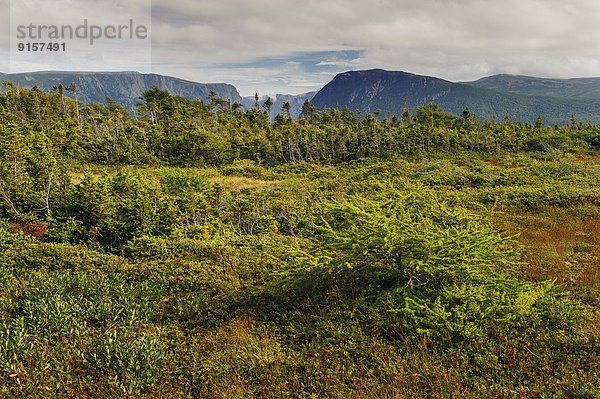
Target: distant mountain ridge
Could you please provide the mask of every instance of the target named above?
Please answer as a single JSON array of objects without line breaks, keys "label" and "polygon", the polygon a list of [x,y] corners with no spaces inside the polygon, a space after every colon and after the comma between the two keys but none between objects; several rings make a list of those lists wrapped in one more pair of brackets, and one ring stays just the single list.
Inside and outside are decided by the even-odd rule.
[{"label": "distant mountain ridge", "polygon": [[[600,122],[600,97],[595,97],[594,91],[590,91],[592,97],[577,96],[574,90],[572,96],[540,95],[541,88],[528,90],[539,95],[527,95],[522,92],[527,91],[515,83],[511,89],[509,84],[496,81],[483,79],[475,82],[455,83],[438,78],[407,73],[375,69],[361,71],[352,71],[339,74],[314,96],[312,102],[318,109],[347,107],[354,112],[373,112],[380,110],[382,114],[400,115],[406,104],[410,110],[434,101],[446,111],[458,115],[467,107],[480,118],[501,120],[507,117],[511,120],[533,122],[539,115],[548,123],[562,123],[570,120],[572,113],[578,120]],[[557,88],[552,93],[558,93],[563,89]]]},{"label": "distant mountain ridge", "polygon": [[[340,73],[319,91],[297,95],[272,95],[271,119],[279,113],[284,102],[289,101],[291,105],[291,115],[296,119],[305,100],[310,100],[318,109],[347,107],[352,111],[361,113],[381,111],[382,115],[401,115],[405,106],[413,110],[434,101],[445,110],[458,115],[467,107],[480,118],[501,120],[507,117],[514,121],[534,122],[539,115],[547,123],[567,123],[572,115],[579,121],[600,123],[600,78],[552,79],[513,75],[496,75],[482,78],[475,81],[457,83],[434,77],[404,72],[375,69]],[[199,83],[167,76],[134,72],[71,72],[52,71],[12,74],[0,74],[0,80],[6,80],[25,88],[36,86],[48,91],[54,86],[77,86],[79,100],[86,102],[105,102],[106,97],[129,109],[139,102],[139,96],[147,89],[156,87],[186,98],[208,101],[210,91],[214,91],[219,98],[243,104],[247,110],[255,105],[254,97],[242,98],[234,86],[226,83]],[[259,100],[260,105],[264,104],[266,95]]]},{"label": "distant mountain ridge", "polygon": [[464,83],[471,86],[499,91],[525,95],[577,99],[600,99],[600,78],[582,78],[562,79],[540,78],[528,76],[518,75],[499,74]]},{"label": "distant mountain ridge", "polygon": [[[285,102],[290,102],[290,113],[293,118],[298,118],[301,113],[301,108],[306,100],[310,101],[317,92],[310,92],[297,95],[287,95],[283,94],[269,95],[262,96],[259,100],[259,106],[264,110],[263,106],[268,97],[272,98],[273,103],[270,114],[271,119],[273,119],[282,111],[282,107]],[[245,109],[247,110],[255,107],[256,100],[254,96],[248,96],[243,98],[243,104]]]},{"label": "distant mountain ridge", "polygon": [[218,97],[234,102],[242,103],[242,98],[235,87],[229,84],[221,83],[198,83],[177,78],[155,74],[144,74],[137,72],[73,72],[52,71],[11,74],[0,74],[0,80],[11,82],[25,88],[36,86],[43,90],[48,90],[61,84],[66,87],[74,84],[77,88],[77,95],[80,100],[86,102],[105,102],[106,97],[129,109],[139,102],[140,95],[149,88],[156,87],[168,91],[173,94],[192,99],[207,100],[211,90],[216,93]]}]

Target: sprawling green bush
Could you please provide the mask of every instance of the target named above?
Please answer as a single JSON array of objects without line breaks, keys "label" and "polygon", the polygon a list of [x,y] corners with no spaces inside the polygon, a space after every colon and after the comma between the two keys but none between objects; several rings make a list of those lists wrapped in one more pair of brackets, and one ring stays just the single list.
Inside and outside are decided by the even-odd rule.
[{"label": "sprawling green bush", "polygon": [[549,288],[522,282],[503,271],[515,265],[516,259],[512,244],[493,229],[485,219],[464,208],[448,205],[432,191],[417,184],[402,181],[390,186],[385,185],[374,187],[372,196],[356,195],[328,206],[322,230],[327,245],[335,251],[331,265],[336,268],[384,267],[399,272],[392,287],[378,294],[376,305],[384,311],[388,326],[405,334],[411,332],[428,335],[440,339],[460,340],[487,337],[490,331],[519,329],[541,318],[540,301],[549,295]]}]

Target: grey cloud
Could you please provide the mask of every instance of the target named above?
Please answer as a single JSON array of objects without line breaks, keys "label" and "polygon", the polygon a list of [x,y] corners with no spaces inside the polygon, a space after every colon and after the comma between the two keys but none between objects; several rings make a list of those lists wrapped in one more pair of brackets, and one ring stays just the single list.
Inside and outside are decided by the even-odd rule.
[{"label": "grey cloud", "polygon": [[[408,70],[419,73],[435,73],[439,76],[456,80],[477,78],[483,74],[501,72],[524,73],[564,77],[600,74],[598,59],[600,52],[600,2],[593,0],[564,1],[550,0],[506,0],[501,2],[488,0],[383,0],[366,2],[361,0],[253,1],[228,1],[154,0],[155,9],[163,11],[154,13],[155,60],[167,53],[177,63],[191,66],[202,64],[203,72],[213,76],[226,77],[222,70],[212,72],[210,66],[214,64],[245,62],[267,57],[282,57],[298,52],[353,49],[362,50],[362,58],[353,63],[339,62],[340,70],[349,67],[378,67]],[[189,52],[189,56],[177,52],[177,46]],[[323,60],[323,65],[333,65],[332,60]],[[332,77],[330,73],[321,83]],[[271,71],[276,76],[282,71]]]},{"label": "grey cloud", "polygon": [[[555,77],[600,76],[600,0],[576,0],[568,2],[556,0],[306,0],[153,0],[152,9],[153,68],[155,72],[169,74],[200,81],[226,81],[238,85],[245,95],[257,90],[264,92],[288,88],[292,94],[315,89],[330,80],[338,70],[378,67],[433,75],[452,80],[474,79],[487,74],[505,72]],[[284,65],[252,67],[247,65],[269,58],[285,59],[299,53],[311,53],[357,49],[362,56],[354,60],[323,59],[316,62],[322,72]]]}]

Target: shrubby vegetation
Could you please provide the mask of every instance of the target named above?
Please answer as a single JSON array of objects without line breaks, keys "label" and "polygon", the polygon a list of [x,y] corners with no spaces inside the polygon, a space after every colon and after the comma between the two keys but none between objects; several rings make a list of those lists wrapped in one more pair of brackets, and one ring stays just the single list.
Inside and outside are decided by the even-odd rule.
[{"label": "shrubby vegetation", "polygon": [[0,108],[0,397],[93,397],[306,398],[489,397],[592,398],[598,396],[598,281],[600,221],[599,126],[580,123],[550,127],[504,122],[480,122],[468,112],[457,118],[431,105],[392,121],[333,109],[319,113],[305,104],[303,117],[294,121],[284,114],[271,122],[266,112],[255,109],[245,112],[214,97],[210,105],[173,96],[159,90],[147,91],[133,116],[115,104],[80,104],[65,97],[60,87],[49,93],[6,85]]},{"label": "shrubby vegetation", "polygon": [[24,157],[46,151],[51,142],[51,153],[44,157],[45,165],[36,165],[40,172],[52,165],[51,156],[60,156],[86,163],[115,165],[120,164],[158,164],[180,166],[222,166],[240,159],[252,160],[262,165],[277,165],[290,162],[346,162],[370,156],[381,157],[439,152],[475,151],[492,154],[502,151],[515,152],[549,152],[553,150],[599,149],[600,126],[574,121],[568,125],[560,126],[529,125],[518,122],[481,122],[466,109],[460,118],[446,113],[434,104],[419,108],[413,116],[407,110],[401,118],[382,119],[372,115],[358,117],[348,110],[326,110],[319,113],[308,103],[303,107],[304,117],[294,121],[286,114],[280,114],[272,124],[267,113],[256,108],[245,112],[215,97],[210,104],[174,96],[157,89],[148,90],[140,100],[140,105],[133,115],[115,103],[82,105],[65,96],[62,88],[45,94],[38,89],[26,90],[5,83],[6,92],[0,96],[0,115],[2,119],[3,153],[11,146]]}]

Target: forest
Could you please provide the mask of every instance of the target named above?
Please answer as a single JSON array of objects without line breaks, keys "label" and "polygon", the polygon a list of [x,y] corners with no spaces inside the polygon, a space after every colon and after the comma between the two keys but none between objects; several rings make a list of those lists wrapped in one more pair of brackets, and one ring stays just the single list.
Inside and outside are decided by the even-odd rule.
[{"label": "forest", "polygon": [[247,110],[211,95],[209,102],[186,99],[158,89],[146,90],[133,112],[111,101],[87,104],[70,98],[77,88],[24,89],[4,81],[0,97],[0,398],[596,398],[600,396],[600,125],[574,119],[562,125],[481,120],[467,109],[457,117],[431,104],[389,119],[379,113],[360,115],[345,109],[318,110],[306,101],[300,119],[291,118],[288,106],[272,121],[268,101]]}]

